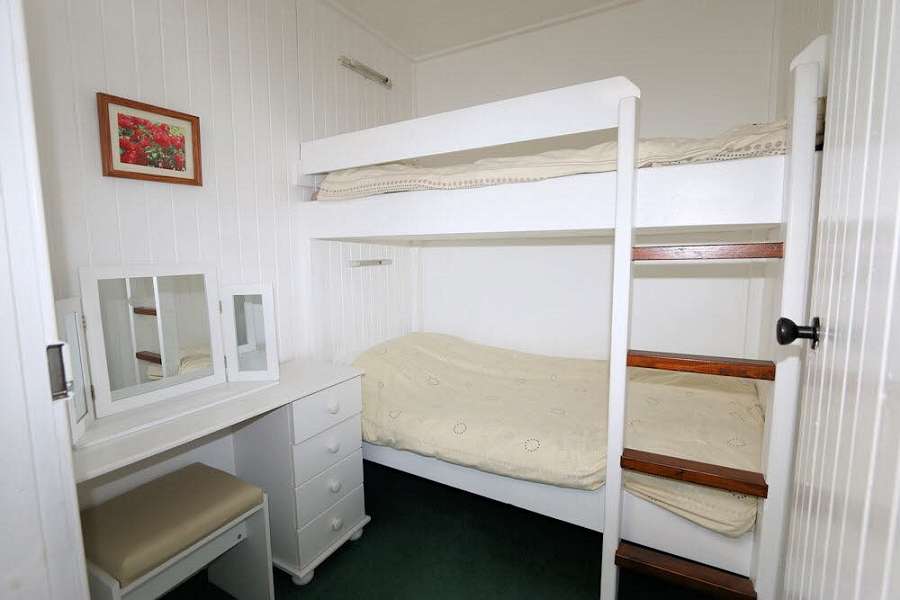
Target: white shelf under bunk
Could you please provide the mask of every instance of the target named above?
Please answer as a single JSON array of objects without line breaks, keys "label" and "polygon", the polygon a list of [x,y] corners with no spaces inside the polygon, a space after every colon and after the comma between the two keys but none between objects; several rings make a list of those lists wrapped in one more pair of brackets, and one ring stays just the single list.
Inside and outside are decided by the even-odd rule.
[{"label": "white shelf under bunk", "polygon": [[[592,235],[609,231],[614,227],[616,172],[561,177],[528,183],[519,183],[469,189],[402,192],[341,201],[306,202],[300,205],[300,225],[311,238],[330,239],[409,240],[501,236],[530,236],[534,237]],[[647,168],[638,170],[635,227],[644,230],[680,228],[713,230],[776,225],[781,223],[785,166],[785,156],[766,157],[708,163]]]}]

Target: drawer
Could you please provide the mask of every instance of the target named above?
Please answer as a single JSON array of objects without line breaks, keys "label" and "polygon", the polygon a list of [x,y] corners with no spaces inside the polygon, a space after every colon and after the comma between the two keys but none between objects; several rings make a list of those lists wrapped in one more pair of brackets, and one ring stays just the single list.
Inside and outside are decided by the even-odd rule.
[{"label": "drawer", "polygon": [[299,486],[361,448],[361,416],[358,414],[299,444],[293,445],[293,457],[295,480],[295,486]]},{"label": "drawer", "polygon": [[300,568],[303,569],[328,549],[363,519],[365,515],[363,486],[361,485],[351,491],[347,496],[304,527],[298,532],[300,553]]},{"label": "drawer", "polygon": [[349,456],[297,488],[296,495],[298,522],[300,527],[304,526],[324,511],[363,483],[362,450],[357,450]]},{"label": "drawer", "polygon": [[360,377],[341,383],[296,401],[292,403],[293,438],[294,444],[299,443],[335,425],[353,415],[361,412],[361,386]]}]

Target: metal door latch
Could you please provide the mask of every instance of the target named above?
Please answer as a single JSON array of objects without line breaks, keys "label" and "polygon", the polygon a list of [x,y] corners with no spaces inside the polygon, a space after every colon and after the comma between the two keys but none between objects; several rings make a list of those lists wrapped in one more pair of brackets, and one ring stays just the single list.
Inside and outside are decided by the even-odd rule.
[{"label": "metal door latch", "polygon": [[71,371],[69,361],[68,345],[64,342],[56,342],[46,346],[48,369],[53,400],[67,397],[73,389],[75,383],[67,376]]}]

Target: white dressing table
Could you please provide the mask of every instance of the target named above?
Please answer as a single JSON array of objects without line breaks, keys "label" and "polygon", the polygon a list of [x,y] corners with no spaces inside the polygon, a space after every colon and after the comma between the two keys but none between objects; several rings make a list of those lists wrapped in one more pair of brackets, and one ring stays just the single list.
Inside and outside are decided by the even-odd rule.
[{"label": "white dressing table", "polygon": [[264,488],[269,497],[273,563],[293,575],[296,584],[309,583],[316,566],[348,539],[358,539],[369,519],[364,510],[360,424],[361,402],[360,371],[350,367],[301,360],[281,363],[279,382],[227,382],[170,400],[100,419],[85,432],[73,452],[76,482],[86,481],[220,431],[233,427],[237,477]]}]

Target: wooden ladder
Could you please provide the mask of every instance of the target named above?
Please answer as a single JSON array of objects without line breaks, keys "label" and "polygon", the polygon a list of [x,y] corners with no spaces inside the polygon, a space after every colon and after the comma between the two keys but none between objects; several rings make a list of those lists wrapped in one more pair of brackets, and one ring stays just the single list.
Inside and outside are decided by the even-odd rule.
[{"label": "wooden ladder", "polygon": [[[619,527],[614,532],[617,543],[614,555],[614,564],[619,567],[668,581],[674,584],[708,593],[716,597],[747,600],[757,598],[750,578],[619,539]],[[767,498],[768,486],[762,473],[749,471],[628,448],[623,443],[619,464],[623,469],[763,498]],[[633,350],[627,350],[626,366],[773,381],[776,371],[775,362],[749,359]],[[631,247],[631,261],[684,261],[774,259],[783,258],[783,242],[761,242],[760,243],[638,246]],[[619,475],[616,482],[619,501],[617,512],[621,510],[622,481]],[[609,490],[606,503],[614,492]]]}]

